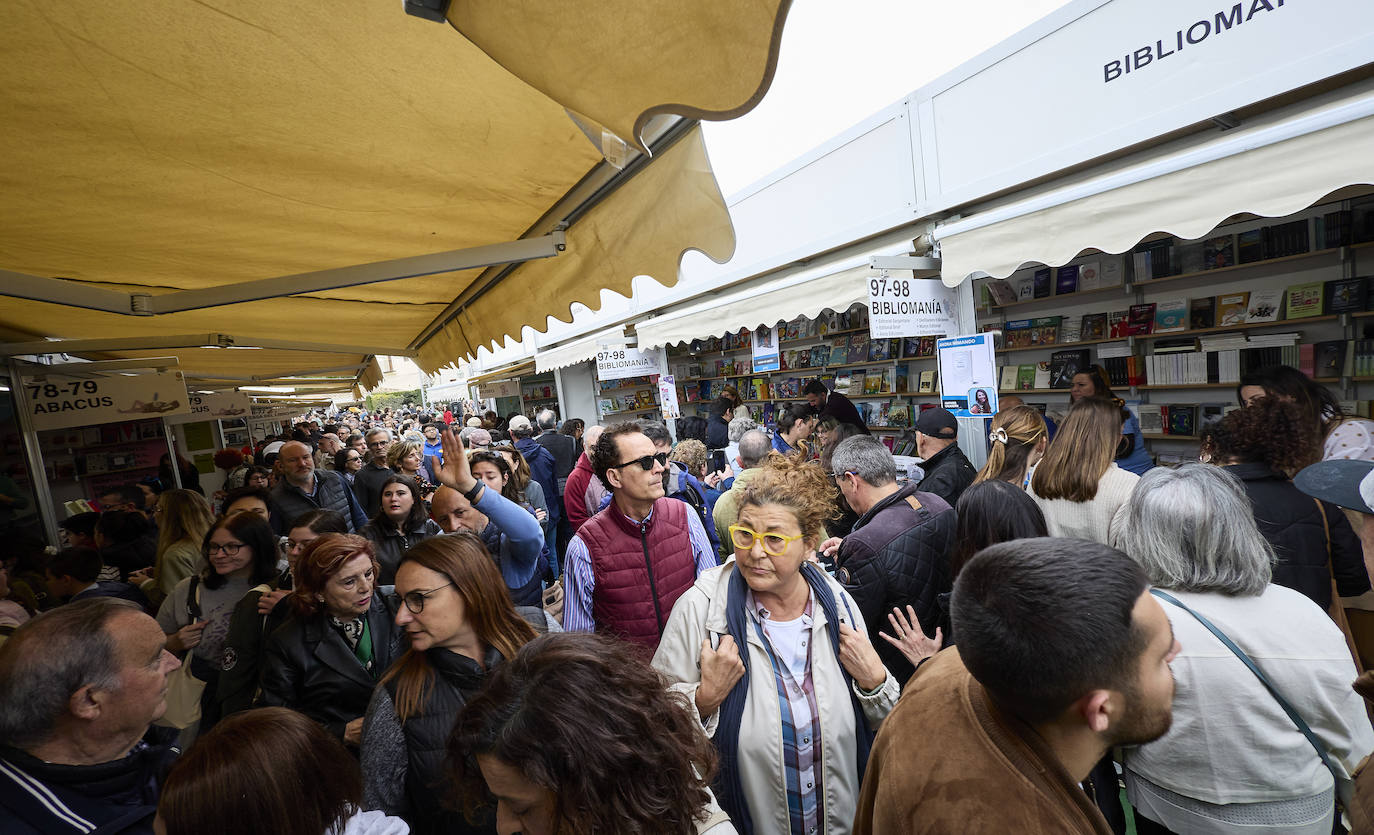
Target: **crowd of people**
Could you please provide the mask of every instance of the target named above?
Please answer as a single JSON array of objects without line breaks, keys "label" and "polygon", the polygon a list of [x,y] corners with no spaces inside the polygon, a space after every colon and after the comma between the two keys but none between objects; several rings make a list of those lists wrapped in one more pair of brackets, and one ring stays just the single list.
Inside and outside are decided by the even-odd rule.
[{"label": "crowd of people", "polygon": [[[1374,693],[1359,625],[1374,546],[1374,423],[1346,415],[1325,389],[1293,369],[1265,369],[1243,379],[1235,408],[1203,431],[1198,462],[1157,468],[1142,447],[1139,426],[1097,367],[1075,375],[1068,410],[1052,416],[1007,396],[989,421],[924,408],[914,423],[920,471],[904,472],[847,399],[814,380],[771,428],[757,424],[728,389],[703,418],[591,426],[544,411],[526,418],[390,411],[310,417],[232,466],[223,492],[132,486],[101,497],[102,512],[65,519],[61,551],[22,550],[0,574],[0,788],[0,831],[22,833],[576,833],[1202,833],[1327,833],[1371,825],[1374,794],[1360,765],[1374,750],[1374,726],[1360,692]],[[976,469],[963,450],[984,443],[987,463]]]}]

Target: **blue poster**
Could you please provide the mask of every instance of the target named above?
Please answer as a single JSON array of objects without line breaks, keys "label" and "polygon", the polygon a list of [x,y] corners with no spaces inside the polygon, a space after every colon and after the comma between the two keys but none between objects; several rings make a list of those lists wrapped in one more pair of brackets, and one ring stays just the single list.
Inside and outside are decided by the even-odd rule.
[{"label": "blue poster", "polygon": [[997,373],[992,333],[940,339],[936,341],[938,373],[942,407],[959,417],[995,414],[998,402]]}]

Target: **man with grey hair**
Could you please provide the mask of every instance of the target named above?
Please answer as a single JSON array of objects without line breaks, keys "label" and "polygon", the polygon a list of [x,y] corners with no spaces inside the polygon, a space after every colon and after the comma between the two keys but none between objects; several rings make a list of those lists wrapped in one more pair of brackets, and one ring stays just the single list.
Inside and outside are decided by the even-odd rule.
[{"label": "man with grey hair", "polygon": [[[546,497],[550,508],[562,509],[567,480],[576,463],[577,457],[576,443],[573,437],[559,432],[557,415],[551,409],[543,409],[536,414],[535,423],[539,433],[532,439],[553,456],[556,496]],[[561,554],[572,533],[566,514],[560,513],[556,526],[556,542],[549,542]]]},{"label": "man with grey hair", "polygon": [[847,536],[825,540],[820,550],[836,556],[836,578],[843,583],[861,609],[873,643],[884,663],[899,681],[905,683],[915,669],[892,642],[880,639],[880,632],[895,608],[906,617],[913,611],[916,622],[909,625],[933,637],[940,618],[937,595],[951,591],[950,558],[955,539],[956,515],[948,502],[933,493],[919,492],[916,484],[899,485],[896,481],[896,465],[890,451],[873,436],[863,435],[846,438],[835,449],[831,459],[835,480],[848,505],[860,516]]},{"label": "man with grey hair", "polygon": [[368,521],[354,493],[342,476],[337,473],[317,468],[307,446],[303,442],[291,441],[283,445],[277,462],[283,477],[271,489],[278,525],[278,535],[288,534],[291,521],[312,510],[322,509],[337,512],[343,517],[351,533],[361,529]]},{"label": "man with grey hair", "polygon": [[729,526],[737,522],[739,506],[745,490],[757,475],[771,448],[771,438],[760,429],[751,429],[741,435],[739,441],[739,451],[736,461],[739,470],[730,489],[717,498],[712,514],[714,524],[717,532],[726,532],[721,538],[723,555],[728,557],[730,550]]},{"label": "man with grey hair", "polygon": [[321,437],[314,457],[317,470],[335,470],[335,457],[344,445],[338,435],[334,433],[326,432]]},{"label": "man with grey hair", "polygon": [[155,621],[133,604],[112,598],[92,598],[71,603],[40,615],[16,631],[0,651],[0,821],[6,835],[69,833],[152,833],[161,782],[177,753],[168,743],[151,738],[175,736],[148,727],[165,713],[168,676],[181,665],[164,647],[166,637]]},{"label": "man with grey hair", "polygon": [[366,432],[365,437],[369,459],[362,469],[355,474],[353,488],[356,498],[368,518],[375,516],[380,507],[382,482],[395,473],[387,466],[387,454],[392,444],[392,434],[389,429],[382,427],[374,427]]}]

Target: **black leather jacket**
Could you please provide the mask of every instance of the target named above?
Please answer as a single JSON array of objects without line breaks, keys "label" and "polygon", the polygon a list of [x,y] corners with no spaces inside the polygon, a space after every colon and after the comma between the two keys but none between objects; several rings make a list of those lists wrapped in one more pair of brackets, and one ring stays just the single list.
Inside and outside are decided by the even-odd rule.
[{"label": "black leather jacket", "polygon": [[367,618],[373,653],[371,670],[365,669],[338,629],[331,624],[327,613],[289,620],[269,637],[264,652],[259,705],[287,707],[299,711],[321,723],[337,737],[342,738],[346,724],[365,715],[376,682],[402,651],[400,630],[395,626],[396,599],[379,588],[374,594]]},{"label": "black leather jacket", "polygon": [[954,506],[962,493],[973,481],[977,474],[976,470],[956,443],[950,445],[922,463],[925,476],[918,486],[921,491],[935,494],[944,499],[950,506]]}]

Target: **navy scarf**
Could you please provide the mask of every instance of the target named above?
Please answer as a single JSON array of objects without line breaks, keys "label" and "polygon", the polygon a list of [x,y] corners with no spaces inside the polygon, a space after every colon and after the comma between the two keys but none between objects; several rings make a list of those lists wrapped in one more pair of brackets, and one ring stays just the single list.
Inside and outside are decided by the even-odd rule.
[{"label": "navy scarf", "polygon": [[[741,835],[752,835],[754,829],[740,777],[738,749],[742,718],[748,693],[750,658],[746,636],[748,617],[746,611],[748,587],[737,565],[729,580],[727,604],[727,628],[739,649],[746,672],[721,704],[719,721],[714,741],[720,757],[720,770],[715,782],[717,798]],[[839,660],[840,639],[839,628],[840,622],[835,597],[820,570],[808,561],[801,565],[801,573],[826,616],[828,632],[836,663],[840,668],[854,715],[856,756],[858,780],[861,785],[874,736],[868,725],[861,703],[854,691],[852,679]],[[847,622],[853,628],[852,612]]]}]

